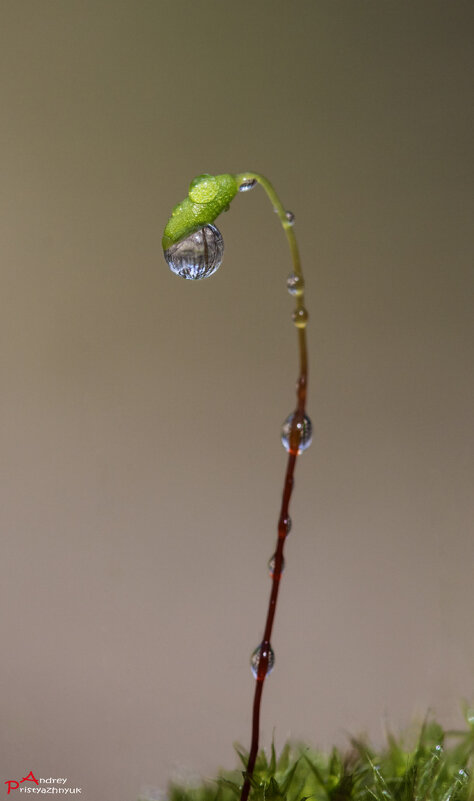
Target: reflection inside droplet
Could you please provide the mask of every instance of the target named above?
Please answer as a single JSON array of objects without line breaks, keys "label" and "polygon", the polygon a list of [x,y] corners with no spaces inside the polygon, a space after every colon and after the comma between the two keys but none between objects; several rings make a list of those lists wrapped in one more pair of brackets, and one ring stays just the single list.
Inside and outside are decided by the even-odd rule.
[{"label": "reflection inside droplet", "polygon": [[[273,555],[268,562],[268,568],[270,576],[273,578],[275,573],[276,561],[276,554],[273,554]],[[281,571],[281,573],[283,573],[285,565],[285,561],[283,556],[282,558]]]},{"label": "reflection inside droplet", "polygon": [[[311,445],[312,439],[312,424],[308,416],[306,414],[301,422],[300,420],[296,425],[296,426],[300,433],[298,452],[299,454],[306,450]],[[281,432],[281,440],[283,445],[289,453],[291,450],[290,439],[293,425],[293,421],[295,417],[295,413],[293,413],[284,421]]]},{"label": "reflection inside droplet", "polygon": [[262,643],[252,652],[250,663],[252,672],[255,678],[259,677],[258,676],[258,670],[261,658],[264,653],[268,653],[268,660],[266,674],[267,675],[271,672],[274,666],[275,660],[275,656],[272,648],[269,645],[266,652],[262,652]]},{"label": "reflection inside droplet", "polygon": [[287,536],[290,532],[292,527],[292,522],[291,518],[289,516],[282,518],[282,523],[286,530],[286,534]]},{"label": "reflection inside droplet", "polygon": [[186,279],[197,280],[209,277],[218,269],[222,261],[224,246],[223,238],[219,230],[214,225],[208,224],[183,240],[173,245],[164,252],[164,256],[171,270],[177,275]]},{"label": "reflection inside droplet", "polygon": [[257,183],[257,180],[252,178],[247,178],[249,179],[244,179],[241,183],[238,188],[238,191],[243,192],[249,191],[255,187]]},{"label": "reflection inside droplet", "polygon": [[300,306],[296,308],[292,315],[292,320],[294,324],[297,328],[301,329],[305,328],[308,320],[308,312],[304,306]]},{"label": "reflection inside droplet", "polygon": [[303,277],[292,272],[287,279],[287,288],[290,295],[295,296],[301,296],[304,291],[304,281]]}]

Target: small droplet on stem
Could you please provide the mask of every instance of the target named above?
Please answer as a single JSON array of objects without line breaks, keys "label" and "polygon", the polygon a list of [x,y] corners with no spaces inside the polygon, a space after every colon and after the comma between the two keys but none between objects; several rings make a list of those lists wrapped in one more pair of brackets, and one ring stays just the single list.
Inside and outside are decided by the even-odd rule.
[{"label": "small droplet on stem", "polygon": [[290,295],[295,296],[301,296],[304,291],[304,281],[303,277],[292,272],[287,279],[287,288]]},{"label": "small droplet on stem", "polygon": [[[273,554],[268,563],[268,567],[269,573],[272,578],[274,577],[276,562],[276,554]],[[285,561],[283,557],[282,558],[281,569],[281,573],[283,573],[285,565]]]},{"label": "small droplet on stem", "polygon": [[284,518],[282,522],[285,527],[286,531],[287,536],[290,532],[292,528],[292,522],[291,518],[288,516]]},{"label": "small droplet on stem", "polygon": [[265,675],[269,675],[273,668],[274,667],[275,657],[273,650],[271,646],[267,646],[267,651],[262,650],[263,644],[260,644],[252,653],[250,662],[252,671],[254,678],[258,679],[258,672],[260,661],[264,656],[268,656],[267,669]]},{"label": "small droplet on stem", "polygon": [[287,221],[289,225],[293,226],[295,222],[295,214],[292,212],[288,210],[285,212],[285,216]]},{"label": "small droplet on stem", "polygon": [[308,313],[305,307],[300,306],[293,312],[292,316],[292,320],[294,324],[297,328],[301,329],[305,328],[308,320]]},{"label": "small droplet on stem", "polygon": [[252,178],[247,178],[242,181],[238,188],[239,193],[240,192],[244,192],[248,191],[252,189],[256,186],[257,182],[257,180]]},{"label": "small droplet on stem", "polygon": [[[308,416],[304,415],[303,420],[296,423],[296,427],[300,434],[298,449],[297,453],[300,454],[310,446],[312,441],[312,424]],[[293,427],[293,422],[295,418],[295,413],[291,413],[283,424],[281,434],[281,440],[283,445],[288,452],[292,452],[291,445],[291,435]]]}]

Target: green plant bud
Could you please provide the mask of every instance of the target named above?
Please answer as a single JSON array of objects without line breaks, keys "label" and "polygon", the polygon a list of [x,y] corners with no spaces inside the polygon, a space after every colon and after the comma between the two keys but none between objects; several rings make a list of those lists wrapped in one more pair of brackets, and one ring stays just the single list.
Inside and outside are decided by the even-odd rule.
[{"label": "green plant bud", "polygon": [[226,210],[238,191],[237,177],[230,174],[224,174],[216,176],[202,174],[192,180],[189,188],[188,197],[174,207],[165,228],[162,241],[163,250],[166,251],[170,246],[179,242],[197,231],[207,224],[213,223],[222,211]]}]

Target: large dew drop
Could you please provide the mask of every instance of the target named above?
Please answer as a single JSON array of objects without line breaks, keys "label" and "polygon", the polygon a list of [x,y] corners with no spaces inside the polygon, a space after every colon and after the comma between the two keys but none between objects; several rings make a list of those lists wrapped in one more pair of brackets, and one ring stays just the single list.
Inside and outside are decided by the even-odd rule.
[{"label": "large dew drop", "polygon": [[[252,672],[255,678],[259,677],[258,676],[258,670],[261,658],[264,652],[262,652],[262,643],[252,652],[250,663]],[[275,655],[273,649],[269,645],[267,651],[268,656],[268,660],[266,674],[267,675],[271,672],[274,666],[275,660]]]},{"label": "large dew drop", "polygon": [[[298,422],[296,426],[300,433],[300,438],[298,450],[298,454],[300,454],[310,446],[312,441],[312,424],[308,416],[304,415],[303,421]],[[292,413],[285,421],[283,424],[281,434],[281,440],[283,445],[288,452],[291,450],[290,441],[291,434],[295,413]]]},{"label": "large dew drop", "polygon": [[224,247],[224,243],[221,233],[214,225],[208,224],[183,240],[173,245],[164,252],[164,256],[171,270],[177,275],[186,279],[196,280],[209,277],[218,269],[222,262]]}]

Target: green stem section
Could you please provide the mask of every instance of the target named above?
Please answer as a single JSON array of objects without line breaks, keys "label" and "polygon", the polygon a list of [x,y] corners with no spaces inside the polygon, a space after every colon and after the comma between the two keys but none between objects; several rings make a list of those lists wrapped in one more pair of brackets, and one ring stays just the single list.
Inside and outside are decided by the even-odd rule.
[{"label": "green stem section", "polygon": [[296,307],[292,317],[297,328],[300,370],[297,385],[297,404],[290,434],[289,451],[282,496],[278,526],[278,534],[272,580],[272,585],[260,654],[254,694],[252,722],[252,735],[246,774],[241,795],[241,801],[247,801],[259,746],[260,713],[263,685],[267,672],[271,647],[270,643],[282,570],[284,544],[288,533],[289,507],[294,481],[294,472],[299,450],[300,437],[305,413],[308,368],[307,361],[306,328],[307,314],[304,304],[304,282],[296,239],[293,228],[293,220],[289,218],[272,184],[264,177],[256,173],[243,173],[235,177],[239,185],[246,181],[256,180],[266,192],[282,224],[289,244],[293,265],[293,276],[297,278]]},{"label": "green stem section", "polygon": [[237,175],[236,178],[238,184],[242,183],[247,180],[256,180],[262,187],[265,191],[271,202],[275,211],[278,215],[281,223],[284,229],[288,240],[293,262],[293,267],[295,274],[302,278],[302,274],[301,265],[298,248],[292,222],[287,218],[287,213],[270,181],[260,174],[250,172]]},{"label": "green stem section", "polygon": [[[247,172],[235,176],[238,184],[242,183],[249,180],[256,180],[265,191],[275,211],[278,215],[288,241],[293,265],[293,273],[301,282],[301,291],[296,297],[296,305],[294,317],[296,321],[303,311],[303,320],[306,315],[306,311],[304,303],[304,279],[298,247],[293,226],[293,222],[288,219],[287,212],[270,181],[259,173]],[[301,372],[307,373],[307,350],[306,343],[305,326],[303,325],[299,330],[299,346],[300,364]]]}]

